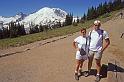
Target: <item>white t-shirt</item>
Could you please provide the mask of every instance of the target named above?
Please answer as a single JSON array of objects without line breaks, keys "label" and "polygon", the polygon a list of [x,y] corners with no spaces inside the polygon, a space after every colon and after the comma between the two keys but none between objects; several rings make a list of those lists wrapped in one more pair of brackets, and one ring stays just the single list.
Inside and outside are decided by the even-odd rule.
[{"label": "white t-shirt", "polygon": [[87,46],[86,43],[86,37],[80,36],[78,37],[75,39],[74,38],[74,43],[75,41],[78,45],[78,48],[82,49],[81,48],[85,50],[87,53],[88,47],[88,43],[89,45],[88,41],[89,42],[87,37]]},{"label": "white t-shirt", "polygon": [[[107,32],[103,30],[103,32],[100,28],[99,30],[95,31],[97,30],[93,30],[89,32],[90,42],[90,44],[89,49],[93,51],[100,51],[102,48],[103,43],[102,45],[103,41],[102,43],[103,39],[104,39],[110,38],[109,37]],[[91,36],[90,34],[91,32]],[[103,35],[103,38],[102,37]]]}]

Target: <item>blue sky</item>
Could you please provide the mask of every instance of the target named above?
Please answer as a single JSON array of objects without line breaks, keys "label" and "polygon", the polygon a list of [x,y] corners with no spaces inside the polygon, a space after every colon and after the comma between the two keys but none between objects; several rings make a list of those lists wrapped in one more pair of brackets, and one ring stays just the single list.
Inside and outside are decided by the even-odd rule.
[{"label": "blue sky", "polygon": [[1,0],[0,3],[0,16],[13,16],[20,12],[22,12],[26,14],[29,14],[34,12],[44,7],[59,8],[60,8],[66,11],[67,12],[74,12],[72,13],[76,16],[83,16],[84,13],[87,12],[87,9],[92,6],[98,6],[102,1],[102,3],[106,1],[110,1],[108,0]]}]

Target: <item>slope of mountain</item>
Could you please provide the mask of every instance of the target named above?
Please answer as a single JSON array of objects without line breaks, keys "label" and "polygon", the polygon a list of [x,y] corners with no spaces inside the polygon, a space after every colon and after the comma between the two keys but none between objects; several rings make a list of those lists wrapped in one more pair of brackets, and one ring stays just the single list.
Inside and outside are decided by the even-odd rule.
[{"label": "slope of mountain", "polygon": [[65,20],[65,18],[67,14],[66,12],[58,8],[51,8],[45,7],[43,8],[38,11],[34,13],[29,15],[30,16],[25,17],[25,19],[21,21],[25,26],[25,27],[29,27],[30,25],[30,23],[32,23],[36,25],[43,24],[41,25],[46,25],[51,24],[49,25],[54,24],[56,24],[54,23],[61,21],[59,22],[64,22]]},{"label": "slope of mountain", "polygon": [[17,14],[16,16],[10,17],[6,17],[0,16],[0,21],[3,21],[3,24],[6,25],[10,22],[12,21],[17,22],[18,21],[23,24],[24,24],[25,28],[31,27],[30,26],[31,24],[38,25],[42,24],[43,25],[52,25],[58,23],[56,22],[61,22],[61,23],[65,21],[65,16],[66,18],[67,13],[59,8],[53,8],[45,7],[36,12],[28,15],[28,16],[22,13]]},{"label": "slope of mountain", "polygon": [[22,13],[22,12],[18,13],[17,15],[10,17],[6,17],[0,16],[0,21],[3,21],[3,24],[7,24],[12,21],[14,21],[14,22],[23,20],[27,15]]}]

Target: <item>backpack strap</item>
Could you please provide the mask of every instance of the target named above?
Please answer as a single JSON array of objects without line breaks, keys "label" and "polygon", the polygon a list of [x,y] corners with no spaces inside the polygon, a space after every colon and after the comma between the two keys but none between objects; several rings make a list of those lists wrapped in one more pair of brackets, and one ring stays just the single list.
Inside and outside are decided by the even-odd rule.
[{"label": "backpack strap", "polygon": [[103,46],[103,38],[104,40],[103,35],[104,30],[101,30],[102,36],[102,48]]},{"label": "backpack strap", "polygon": [[87,41],[88,41],[86,36],[86,41],[85,50],[86,52],[87,46]]},{"label": "backpack strap", "polygon": [[[91,37],[92,31],[91,29],[89,36],[89,45],[88,45],[90,48]],[[88,54],[89,52],[89,47],[88,49]]]}]

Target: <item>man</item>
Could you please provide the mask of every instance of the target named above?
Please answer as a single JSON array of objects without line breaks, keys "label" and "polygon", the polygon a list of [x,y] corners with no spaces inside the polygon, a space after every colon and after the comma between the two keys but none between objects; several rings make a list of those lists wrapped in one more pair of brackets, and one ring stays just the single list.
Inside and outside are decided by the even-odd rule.
[{"label": "man", "polygon": [[[89,44],[89,49],[88,60],[89,58],[88,65],[88,73],[89,75],[92,65],[93,57],[95,59],[96,63],[96,68],[97,72],[96,79],[98,81],[100,81],[100,77],[101,63],[102,54],[106,48],[107,48],[110,43],[109,37],[107,32],[103,30],[99,27],[101,27],[101,24],[99,20],[95,20],[97,21],[94,21],[94,24],[92,28],[93,28],[93,30],[89,32],[89,39],[90,37]],[[105,44],[103,47],[103,40],[105,40]]]}]

